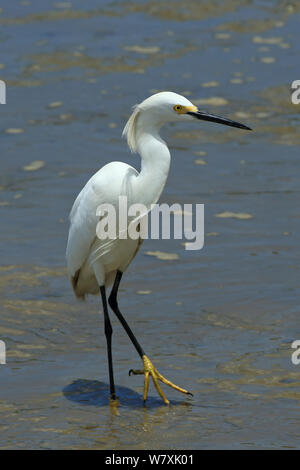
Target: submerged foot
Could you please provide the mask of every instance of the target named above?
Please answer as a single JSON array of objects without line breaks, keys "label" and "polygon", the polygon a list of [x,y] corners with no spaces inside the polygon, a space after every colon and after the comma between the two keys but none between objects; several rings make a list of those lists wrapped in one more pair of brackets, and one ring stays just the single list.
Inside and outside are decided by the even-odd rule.
[{"label": "submerged foot", "polygon": [[109,404],[112,406],[119,406],[120,404],[119,399],[118,401],[118,397],[114,396],[112,397],[111,395],[110,398]]},{"label": "submerged foot", "polygon": [[176,385],[167,379],[159,373],[150,360],[145,354],[142,358],[143,362],[144,368],[143,370],[130,370],[129,375],[133,374],[136,375],[144,375],[144,390],[143,399],[145,404],[148,394],[150,376],[151,376],[156,389],[159,394],[163,400],[165,404],[169,404],[169,400],[166,397],[158,381],[160,381],[165,384],[185,394],[193,396],[190,392]]}]

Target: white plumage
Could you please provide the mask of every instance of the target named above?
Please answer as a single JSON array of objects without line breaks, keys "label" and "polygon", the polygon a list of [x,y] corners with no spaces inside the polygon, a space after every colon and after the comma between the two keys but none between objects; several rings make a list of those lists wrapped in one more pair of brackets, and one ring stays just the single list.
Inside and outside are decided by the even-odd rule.
[{"label": "white plumage", "polygon": [[89,180],[76,199],[70,214],[70,228],[66,253],[67,259],[68,271],[75,293],[79,297],[84,298],[85,294],[98,294],[100,285],[110,286],[118,269],[124,272],[140,246],[142,240],[100,240],[96,235],[96,227],[99,219],[96,215],[97,207],[104,203],[112,204],[118,210],[118,198],[122,195],[128,197],[128,205],[136,203],[144,204],[150,210],[151,205],[157,202],[165,185],[169,170],[170,162],[170,154],[166,144],[159,135],[159,130],[166,122],[194,120],[195,117],[202,120],[214,121],[231,126],[249,129],[248,127],[230,120],[201,111],[183,96],[170,92],[162,92],[151,96],[136,106],[124,129],[123,133],[132,152],[138,152],[142,160],[140,173],[133,167],[121,162],[112,162],[104,166]]},{"label": "white plumage", "polygon": [[[104,203],[111,203],[117,210],[118,204],[118,198],[122,193],[124,183],[131,185],[131,179],[137,177],[137,170],[121,162],[113,162],[106,165],[101,169],[89,180],[76,199],[70,214],[70,228],[67,249],[67,256],[68,270],[75,293],[79,298],[84,298],[85,294],[99,294],[99,285],[105,284],[106,288],[112,283],[117,269],[124,269],[133,256],[137,246],[137,240],[100,240],[96,234],[96,227],[99,219],[96,215],[97,207]],[[102,276],[97,280],[95,274],[95,268]]]},{"label": "white plumage", "polygon": [[167,121],[176,120],[184,115],[178,115],[173,109],[173,105],[193,106],[190,102],[182,96],[169,92],[165,92],[154,95],[136,106],[124,129],[123,135],[127,137],[128,144],[133,153],[138,151],[142,158],[141,172],[122,162],[110,162],[93,175],[79,194],[75,201],[70,214],[70,227],[66,254],[68,270],[75,294],[81,299],[87,294],[99,294],[99,285],[109,286],[113,282],[117,269],[124,272],[139,248],[142,240],[100,240],[96,234],[96,227],[99,219],[96,215],[97,207],[104,203],[112,204],[118,210],[118,197],[123,195],[128,197],[128,204],[141,203],[149,207],[158,200],[167,179],[170,162],[170,155],[166,144],[160,137],[158,133],[161,126]]}]

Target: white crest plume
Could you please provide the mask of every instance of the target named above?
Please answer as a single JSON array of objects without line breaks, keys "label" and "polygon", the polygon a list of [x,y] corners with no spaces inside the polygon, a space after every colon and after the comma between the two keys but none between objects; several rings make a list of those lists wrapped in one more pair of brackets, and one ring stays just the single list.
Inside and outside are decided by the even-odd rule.
[{"label": "white crest plume", "polygon": [[133,107],[133,112],[127,122],[122,133],[122,136],[126,137],[128,145],[132,153],[136,153],[137,151],[137,141],[136,137],[137,123],[140,112],[140,109],[138,104]]}]

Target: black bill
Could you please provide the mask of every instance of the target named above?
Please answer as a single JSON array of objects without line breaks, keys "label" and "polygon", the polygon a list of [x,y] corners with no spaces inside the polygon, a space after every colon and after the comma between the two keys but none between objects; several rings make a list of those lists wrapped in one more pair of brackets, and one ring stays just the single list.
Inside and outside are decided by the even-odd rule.
[{"label": "black bill", "polygon": [[197,111],[195,112],[190,112],[186,113],[200,120],[209,121],[218,123],[229,126],[247,130],[252,130],[252,129],[245,125],[227,118],[222,117],[217,115],[211,114],[204,111]]}]

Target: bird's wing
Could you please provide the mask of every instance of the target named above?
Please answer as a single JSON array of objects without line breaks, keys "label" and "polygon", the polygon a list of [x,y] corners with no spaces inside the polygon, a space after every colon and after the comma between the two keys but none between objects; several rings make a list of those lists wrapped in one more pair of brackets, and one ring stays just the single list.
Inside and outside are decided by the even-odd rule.
[{"label": "bird's wing", "polygon": [[[131,178],[137,176],[138,172],[132,167],[121,162],[113,162],[106,165],[97,172],[87,183],[77,197],[70,213],[70,226],[66,254],[69,277],[73,277],[83,264],[90,254],[90,250],[96,238],[96,228],[100,218],[96,214],[98,206],[105,203],[109,203],[117,207],[118,201],[118,196],[123,194],[129,195],[131,188]],[[115,240],[99,240],[97,243],[98,251],[97,256],[101,256],[98,244],[102,245],[102,252],[108,249]]]}]

